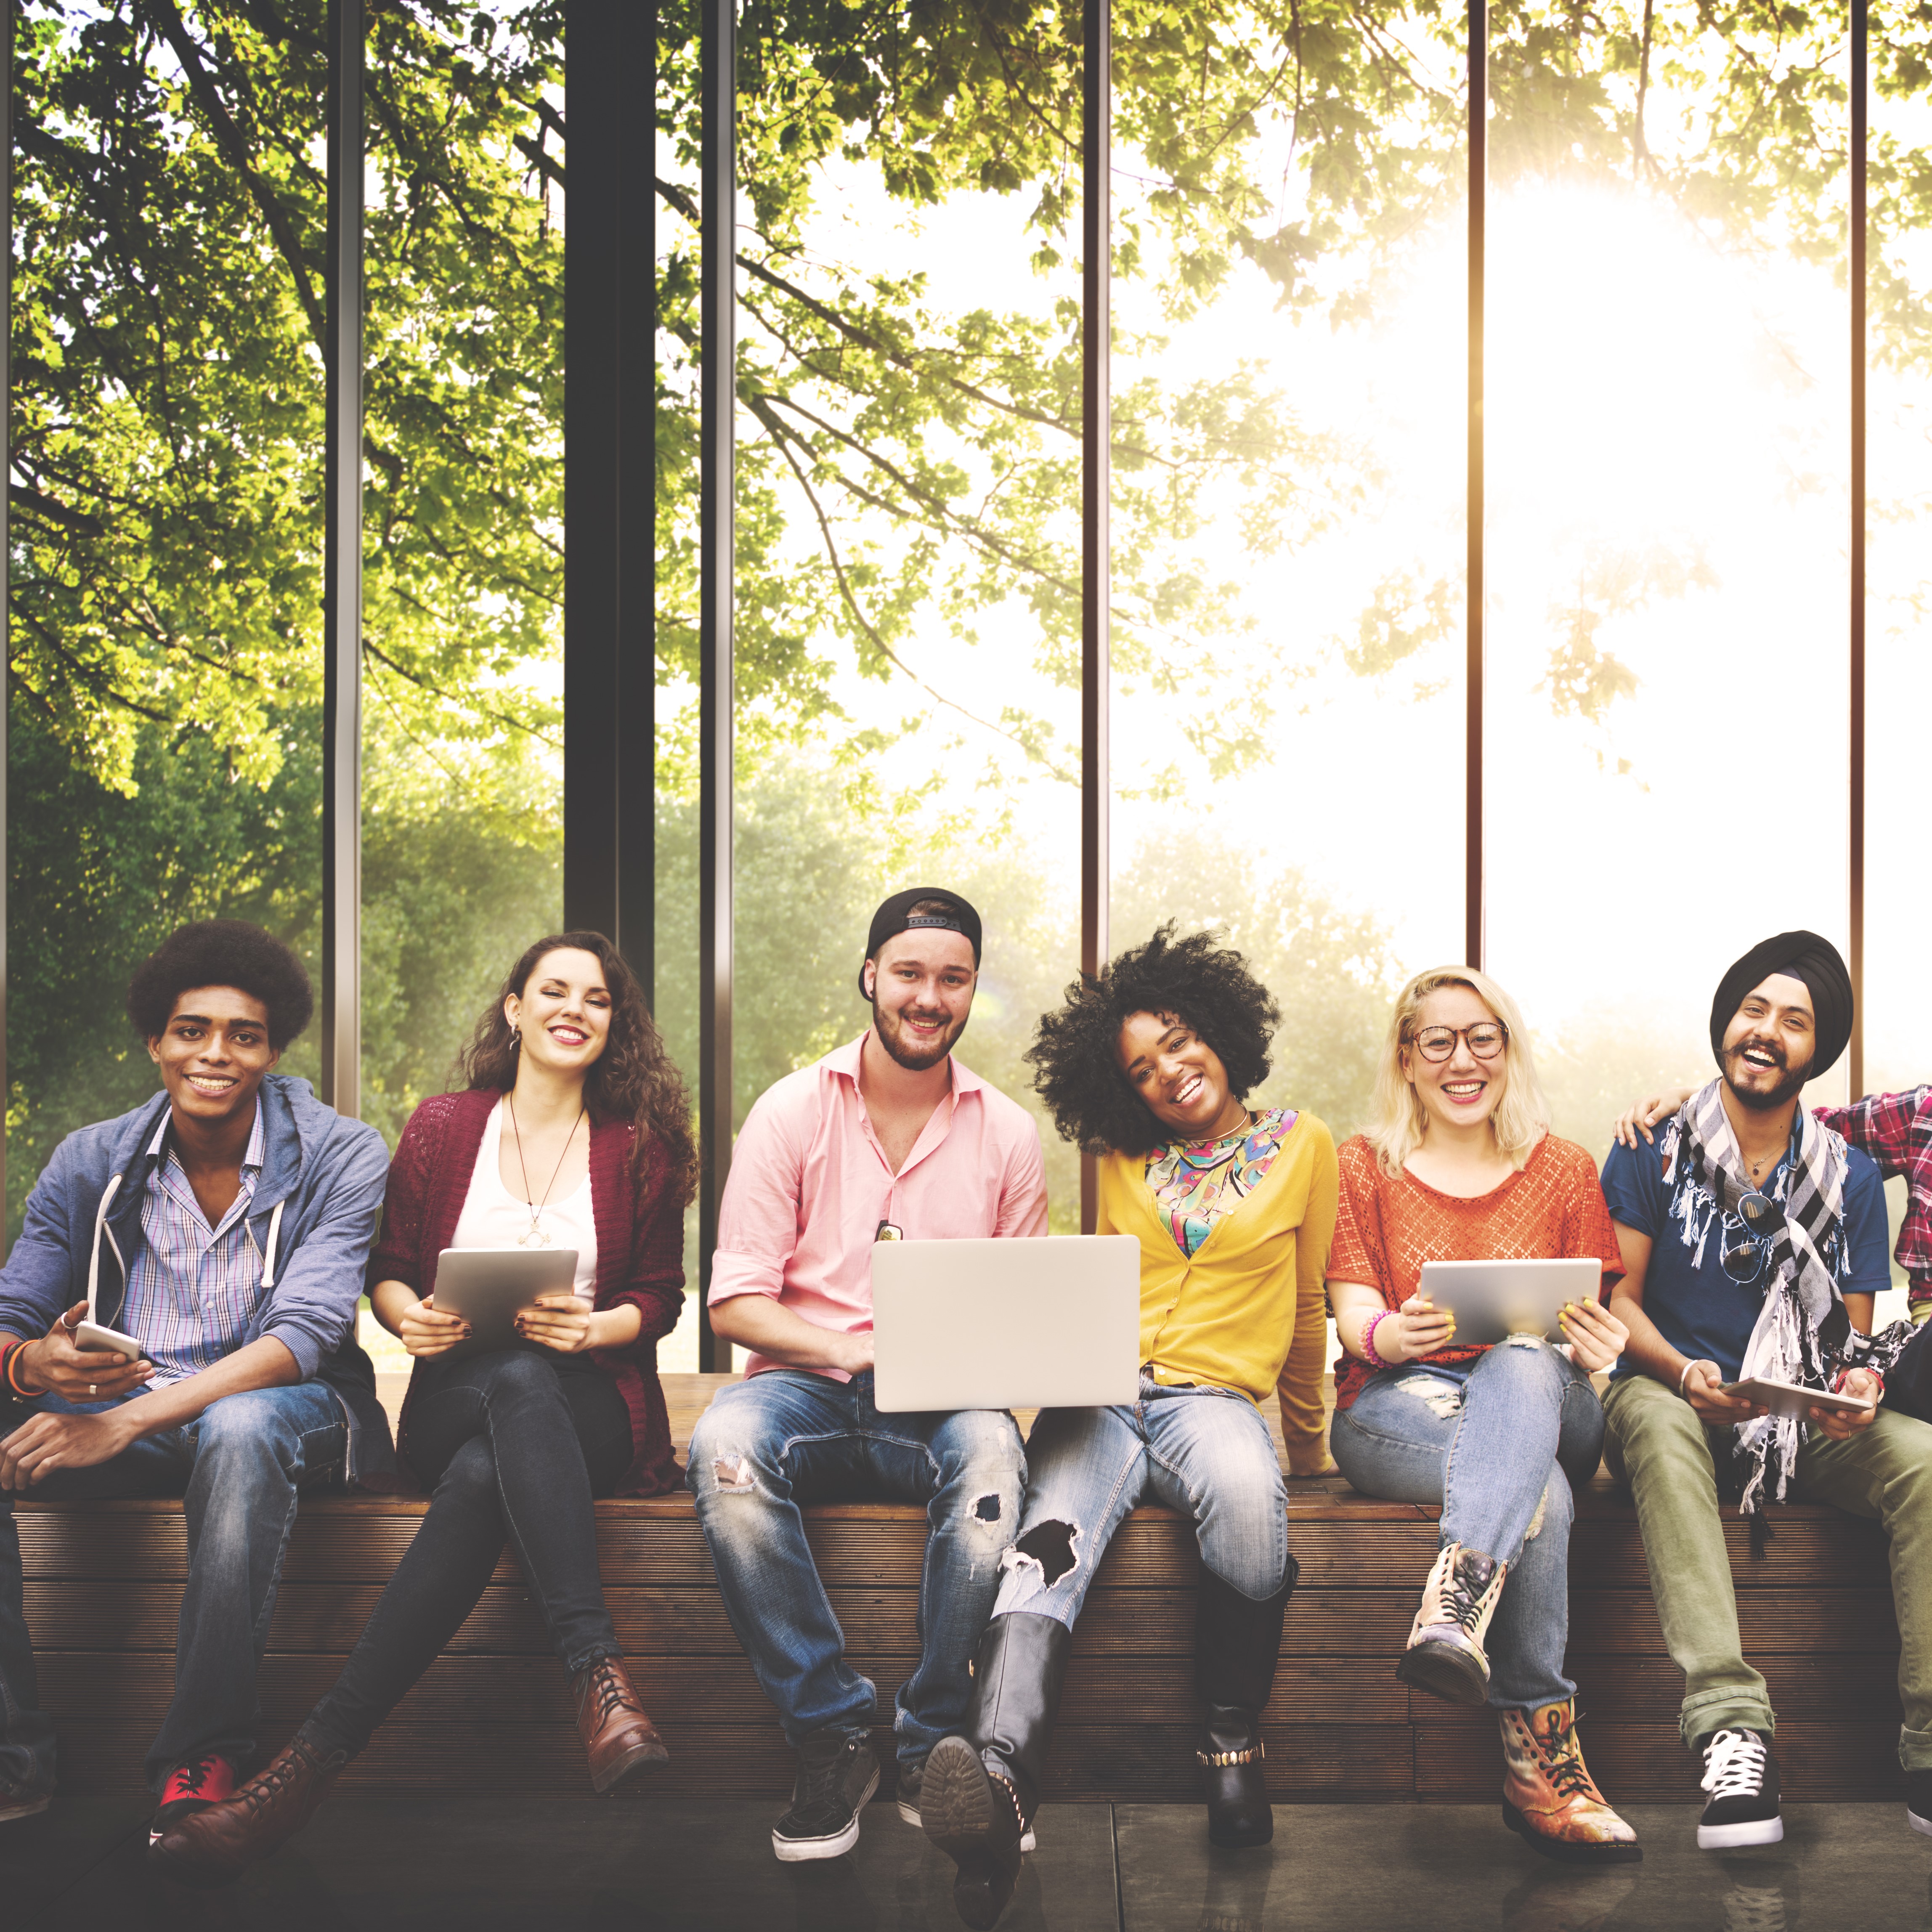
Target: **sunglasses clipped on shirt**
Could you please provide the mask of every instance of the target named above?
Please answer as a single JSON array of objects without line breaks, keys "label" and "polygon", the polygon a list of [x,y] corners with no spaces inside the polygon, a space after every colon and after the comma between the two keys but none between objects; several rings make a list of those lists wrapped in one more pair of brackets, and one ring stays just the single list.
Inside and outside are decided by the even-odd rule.
[{"label": "sunglasses clipped on shirt", "polygon": [[1763,1270],[1766,1246],[1786,1223],[1784,1210],[1768,1196],[1755,1192],[1742,1196],[1736,1212],[1744,1229],[1742,1238],[1728,1241],[1721,1254],[1721,1264],[1728,1277],[1742,1285],[1748,1285],[1756,1280]]}]

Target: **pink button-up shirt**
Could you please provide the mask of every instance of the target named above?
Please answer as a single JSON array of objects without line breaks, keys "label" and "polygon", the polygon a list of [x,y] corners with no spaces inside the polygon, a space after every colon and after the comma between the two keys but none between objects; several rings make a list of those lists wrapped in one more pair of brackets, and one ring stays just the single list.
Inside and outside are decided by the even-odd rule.
[{"label": "pink button-up shirt", "polygon": [[[1026,1111],[952,1058],[951,1097],[936,1108],[896,1176],[872,1130],[859,1088],[863,1036],[774,1084],[754,1104],[736,1142],[722,1203],[710,1292],[712,1305],[743,1294],[765,1294],[813,1324],[839,1333],[863,1332],[873,1325],[869,1256],[880,1221],[892,1222],[908,1240],[1045,1236],[1048,1216],[1038,1130]],[[748,1376],[782,1366],[754,1352],[747,1363]],[[850,1377],[827,1367],[814,1371],[842,1382]]]}]

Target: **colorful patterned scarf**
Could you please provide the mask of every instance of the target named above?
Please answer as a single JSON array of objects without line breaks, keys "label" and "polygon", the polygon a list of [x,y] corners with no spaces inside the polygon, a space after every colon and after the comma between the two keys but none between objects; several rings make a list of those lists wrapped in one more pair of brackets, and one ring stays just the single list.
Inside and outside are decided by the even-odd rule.
[{"label": "colorful patterned scarf", "polygon": [[[1819,1125],[1801,1102],[1796,1111],[1798,1146],[1795,1159],[1778,1169],[1768,1196],[1784,1211],[1770,1241],[1771,1280],[1744,1354],[1742,1372],[1822,1389],[1844,1358],[1851,1331],[1840,1286],[1850,1264],[1842,1229],[1847,1148],[1840,1134]],[[1670,1212],[1699,1267],[1714,1230],[1723,1241],[1727,1220],[1748,1232],[1738,1209],[1740,1201],[1764,1192],[1750,1183],[1721,1096],[1722,1082],[1714,1080],[1690,1098],[1666,1129],[1662,1145],[1666,1183],[1672,1189]],[[1760,1510],[1774,1457],[1776,1466],[1775,1498],[1784,1500],[1802,1440],[1802,1426],[1797,1419],[1763,1415],[1736,1425],[1737,1452],[1748,1469],[1742,1507],[1746,1515]]]},{"label": "colorful patterned scarf", "polygon": [[1262,1183],[1298,1115],[1294,1110],[1276,1108],[1259,1111],[1248,1126],[1237,1134],[1210,1141],[1175,1143],[1156,1149],[1148,1161],[1145,1180],[1181,1253],[1192,1258],[1217,1221]]}]

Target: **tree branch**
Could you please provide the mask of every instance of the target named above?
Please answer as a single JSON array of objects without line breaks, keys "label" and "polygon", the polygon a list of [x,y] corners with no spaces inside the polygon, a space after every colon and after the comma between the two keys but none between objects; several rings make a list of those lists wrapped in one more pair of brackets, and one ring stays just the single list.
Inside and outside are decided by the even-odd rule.
[{"label": "tree branch", "polygon": [[318,350],[327,352],[326,321],[321,301],[314,289],[292,221],[274,190],[253,164],[247,141],[229,112],[202,62],[200,46],[188,33],[174,0],[152,0],[165,37],[181,63],[193,93],[230,160],[241,176],[268,227],[293,280]]},{"label": "tree branch", "polygon": [[857,626],[879,654],[938,703],[979,726],[1006,739],[1059,782],[1078,785],[1079,776],[1060,767],[1009,728],[978,716],[946,695],[911,668],[868,619],[857,602],[825,511],[792,451],[790,436],[770,412],[764,397],[746,398],[746,406],[764,424],[804,494],[818,525],[841,598]]}]

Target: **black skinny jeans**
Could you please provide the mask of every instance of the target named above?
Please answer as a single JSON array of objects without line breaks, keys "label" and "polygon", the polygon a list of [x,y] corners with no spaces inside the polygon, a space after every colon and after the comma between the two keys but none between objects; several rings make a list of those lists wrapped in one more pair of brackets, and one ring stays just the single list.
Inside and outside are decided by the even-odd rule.
[{"label": "black skinny jeans", "polygon": [[455,1634],[488,1584],[508,1535],[556,1653],[572,1675],[599,1658],[622,1655],[601,1589],[592,1498],[613,1492],[633,1456],[629,1410],[614,1382],[592,1363],[528,1348],[495,1351],[419,1368],[411,1395],[405,1454],[419,1478],[433,1487],[431,1504],[340,1677],[302,1728],[320,1751],[356,1754]]}]

